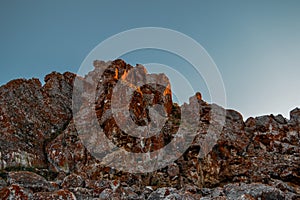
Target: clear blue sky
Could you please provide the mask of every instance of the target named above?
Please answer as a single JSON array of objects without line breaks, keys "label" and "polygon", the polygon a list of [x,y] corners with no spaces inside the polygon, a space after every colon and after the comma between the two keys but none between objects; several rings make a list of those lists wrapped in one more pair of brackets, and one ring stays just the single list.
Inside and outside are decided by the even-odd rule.
[{"label": "clear blue sky", "polygon": [[[66,0],[40,1],[2,0],[0,4],[0,84],[4,84],[10,80],[23,77],[27,78],[36,77],[43,79],[44,75],[52,71],[62,72],[66,71],[77,72],[82,61],[95,46],[107,38],[122,31],[134,28],[149,26],[170,28],[181,32],[193,38],[205,48],[217,65],[223,78],[226,90],[228,107],[239,111],[246,117],[272,113],[276,114],[281,113],[288,118],[288,111],[300,105],[300,1],[195,1],[140,1],[135,0],[127,1],[76,1]],[[131,53],[122,57],[131,64],[154,62],[159,62],[176,67],[187,64],[183,61],[175,61],[175,57],[166,53],[146,51]],[[205,99],[210,100],[207,90],[200,79],[198,89],[202,92]]]}]

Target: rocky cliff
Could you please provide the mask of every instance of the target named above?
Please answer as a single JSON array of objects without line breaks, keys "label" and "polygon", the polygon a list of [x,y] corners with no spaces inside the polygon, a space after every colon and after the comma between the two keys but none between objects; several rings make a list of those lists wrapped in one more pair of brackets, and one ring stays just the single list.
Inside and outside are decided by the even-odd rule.
[{"label": "rocky cliff", "polygon": [[[143,66],[132,67],[121,60],[111,62],[94,61],[94,70],[85,77],[77,78],[75,74],[69,73],[60,74],[55,72],[46,76],[44,86],[38,79],[23,79],[13,80],[0,88],[0,199],[178,199],[242,199],[246,200],[259,199],[300,199],[300,109],[296,108],[290,112],[290,120],[280,115],[261,116],[244,121],[240,113],[233,110],[227,110],[219,106],[205,102],[199,93],[190,98],[190,102],[181,106],[172,102],[171,87],[167,77],[163,74],[153,75],[148,74]],[[102,135],[95,135],[93,130],[82,130],[78,122],[93,120],[90,115],[86,114],[91,107],[90,103]],[[141,158],[140,171],[130,171],[125,166],[129,163],[132,169],[137,169],[136,160],[121,159],[127,152],[140,155],[149,155]],[[160,161],[162,167],[153,164],[153,157],[158,156],[155,152],[169,145],[170,149]],[[104,137],[119,149],[114,151],[101,143]],[[188,142],[189,146],[182,152],[171,149]],[[92,89],[96,89],[92,101],[86,98]],[[174,162],[167,163],[168,159],[175,156]],[[78,84],[82,87],[74,87],[74,83]],[[80,118],[75,117],[81,112]]]}]

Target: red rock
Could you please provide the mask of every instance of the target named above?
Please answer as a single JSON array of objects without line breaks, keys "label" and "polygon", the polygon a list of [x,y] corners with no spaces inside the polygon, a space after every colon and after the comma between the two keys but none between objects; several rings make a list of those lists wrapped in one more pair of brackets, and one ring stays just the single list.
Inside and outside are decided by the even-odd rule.
[{"label": "red rock", "polygon": [[83,187],[85,183],[83,178],[80,176],[76,174],[71,174],[64,178],[62,185],[63,188],[70,188]]},{"label": "red rock", "polygon": [[18,185],[24,188],[29,189],[34,192],[47,191],[51,190],[51,186],[45,178],[37,174],[31,172],[23,171],[19,171],[17,172],[10,172],[8,175],[8,182],[11,186],[13,184]]},{"label": "red rock", "polygon": [[92,180],[88,179],[87,181],[86,179],[86,188],[93,189],[94,192],[100,194],[103,190],[108,189],[110,189],[110,185],[109,181],[101,180]]},{"label": "red rock", "polygon": [[49,162],[51,163],[54,168],[53,170],[60,172],[60,171],[68,173],[74,171],[84,165],[86,158],[86,150],[84,146],[79,138],[74,125],[72,121],[61,134],[47,145],[46,148],[47,153]]},{"label": "red rock", "polygon": [[[300,112],[298,108],[291,111],[289,121],[280,115],[273,115],[250,118],[244,122],[241,114],[233,110],[226,110],[214,104],[206,103],[199,92],[188,103],[180,106],[172,102],[171,86],[167,77],[163,74],[149,75],[141,64],[133,67],[120,60],[111,62],[94,61],[95,69],[85,77],[78,78],[79,87],[74,88],[73,84],[75,75],[71,73],[52,73],[46,76],[44,86],[36,79],[27,80],[23,79],[12,81],[0,88],[0,177],[0,197],[22,198],[51,199],[55,198],[70,199],[86,199],[90,198],[111,199],[127,198],[138,199],[154,198],[169,199],[255,199],[259,198],[296,199],[300,196]],[[176,135],[180,145],[190,140],[191,145],[184,152],[170,151],[161,160],[162,164],[171,156],[177,155],[181,156],[172,164],[168,163],[165,167],[149,173],[133,174],[102,165],[100,161],[115,161],[126,152],[141,153],[150,153],[161,149],[173,141]],[[100,145],[103,139],[93,130],[78,131],[74,123],[75,113],[88,110],[94,103],[98,126],[102,129],[102,137],[106,137],[122,150],[111,153],[109,144]],[[129,128],[149,125],[152,131],[145,129],[133,132],[143,136],[143,138],[134,136],[121,125],[127,125],[131,122]],[[93,91],[93,81],[97,84],[95,100],[83,95]],[[136,165],[135,160],[126,159],[119,162],[120,167],[133,161],[132,165]],[[86,113],[81,120],[90,122],[92,116]],[[115,112],[114,105],[127,111]],[[22,171],[25,170],[33,171],[41,175]],[[179,119],[190,116],[183,122]],[[154,159],[154,153],[147,161]],[[85,138],[82,132],[88,132]],[[150,123],[157,121],[156,126]],[[98,155],[98,161],[93,155]],[[81,93],[84,98],[79,99]]]},{"label": "red rock", "polygon": [[74,194],[68,190],[64,189],[63,190],[59,190],[54,192],[39,192],[34,194],[32,199],[37,200],[43,199],[46,200],[60,199],[61,200],[76,200],[76,198]]},{"label": "red rock", "polygon": [[54,137],[62,131],[69,122],[72,116],[71,109],[72,83],[74,77],[69,72],[63,75],[56,73],[52,73],[45,78],[45,84],[42,88],[40,81],[36,79],[27,80],[23,79],[14,80],[5,85],[0,88],[0,114],[1,118],[0,123],[0,169],[20,166],[21,167],[34,167],[43,168],[47,167],[44,151],[44,143]]},{"label": "red rock", "polygon": [[92,189],[89,189],[81,187],[78,187],[74,188],[70,188],[70,190],[76,197],[76,199],[96,199],[98,198],[100,194],[99,192]]},{"label": "red rock", "polygon": [[26,189],[18,185],[10,185],[10,186],[2,188],[0,191],[0,199],[3,200],[12,200],[10,199],[17,200],[28,200],[32,199],[32,191]]}]

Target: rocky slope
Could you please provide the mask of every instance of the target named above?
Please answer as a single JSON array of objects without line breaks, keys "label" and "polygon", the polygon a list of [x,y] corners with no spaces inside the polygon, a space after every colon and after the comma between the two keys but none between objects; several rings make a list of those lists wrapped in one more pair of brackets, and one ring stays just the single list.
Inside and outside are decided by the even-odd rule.
[{"label": "rocky slope", "polygon": [[[23,79],[13,80],[0,88],[0,199],[175,199],[300,199],[300,109],[296,108],[290,112],[290,119],[274,115],[250,118],[245,121],[239,113],[233,110],[227,110],[213,104],[209,104],[202,100],[200,92],[191,98],[189,103],[180,107],[172,101],[171,88],[167,77],[162,74],[156,75],[148,75],[142,66],[132,67],[120,59],[109,63],[94,61],[95,69],[83,78],[75,79],[76,75],[71,73],[52,73],[46,76],[44,86],[36,79],[27,80]],[[167,159],[181,152],[169,151],[161,161],[165,167],[152,171],[146,168],[153,165],[145,159],[140,174],[120,169],[130,162],[135,167],[134,160],[118,160],[125,152],[141,153],[156,156],[155,152],[169,144],[173,145],[172,140],[182,145],[187,139],[189,130],[193,130],[190,146],[171,163],[167,163]],[[77,95],[89,93],[92,83],[96,83],[96,92],[93,100],[97,121],[103,134],[121,150],[113,152],[107,147],[99,147],[101,139],[90,130],[78,131],[75,114],[86,113],[84,109],[89,108],[90,99],[77,98]],[[126,132],[136,126],[150,128],[148,129],[138,129],[130,134]],[[74,89],[74,82],[79,80],[82,85],[81,89]],[[130,111],[117,110],[114,105],[126,107]],[[90,115],[82,115],[82,121],[92,120]],[[159,115],[150,108],[161,106]],[[146,126],[156,119],[161,119],[157,124]],[[107,166],[102,163],[114,163],[116,167]],[[145,84],[145,80],[151,80],[152,84]],[[116,111],[117,117],[112,114],[112,110]],[[182,122],[184,117],[189,119]],[[126,127],[130,123],[133,127]],[[138,133],[144,137],[137,137]],[[100,153],[105,150],[105,155]],[[94,140],[89,140],[93,136]]]}]

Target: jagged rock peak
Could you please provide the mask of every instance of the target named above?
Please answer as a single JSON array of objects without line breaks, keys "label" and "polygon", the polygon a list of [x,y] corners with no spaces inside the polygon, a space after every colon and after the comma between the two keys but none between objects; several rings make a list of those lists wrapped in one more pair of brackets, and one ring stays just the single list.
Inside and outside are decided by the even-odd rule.
[{"label": "jagged rock peak", "polygon": [[[120,59],[108,62],[98,61],[93,62],[95,68],[84,77],[79,77],[69,72],[62,74],[54,72],[46,76],[44,85],[37,79],[19,79],[11,81],[0,87],[0,199],[148,199],[289,199],[296,200],[300,198],[300,108],[291,111],[289,121],[280,115],[272,115],[250,118],[244,122],[240,113],[205,102],[199,92],[190,98],[190,103],[180,106],[172,102],[171,86],[167,77],[162,74],[148,74],[145,68],[140,65],[133,67]],[[180,133],[188,133],[191,127],[196,127],[190,146],[172,163],[155,171],[146,173],[131,173],[104,165],[94,155],[101,146],[97,146],[103,138],[99,138],[90,131],[89,144],[85,144],[75,123],[72,102],[74,95],[89,93],[91,83],[95,84],[97,92],[93,100],[98,123],[105,135],[114,145],[126,152],[151,154],[171,143],[176,135],[180,134],[177,139],[183,145],[185,137],[181,137]],[[141,138],[130,135],[121,123],[129,119],[139,127],[148,126],[160,134],[154,136]],[[124,107],[129,110],[127,118],[121,111],[117,118],[112,114],[113,102],[117,102],[119,107]],[[103,152],[97,156],[110,161],[116,160],[120,154]],[[162,127],[148,125],[164,113]],[[84,111],[88,104],[84,101],[77,101],[76,112]],[[182,127],[181,118],[187,113],[191,116],[184,122],[192,126]],[[77,77],[83,84],[83,90],[78,89],[73,85]],[[162,113],[154,113],[151,109],[157,105],[163,107]],[[88,148],[91,142],[94,148]],[[178,152],[171,151],[170,156]],[[139,129],[147,133],[147,129]],[[125,160],[123,164],[132,160]],[[138,162],[130,164],[138,165]],[[223,116],[225,121],[221,122]]]}]

